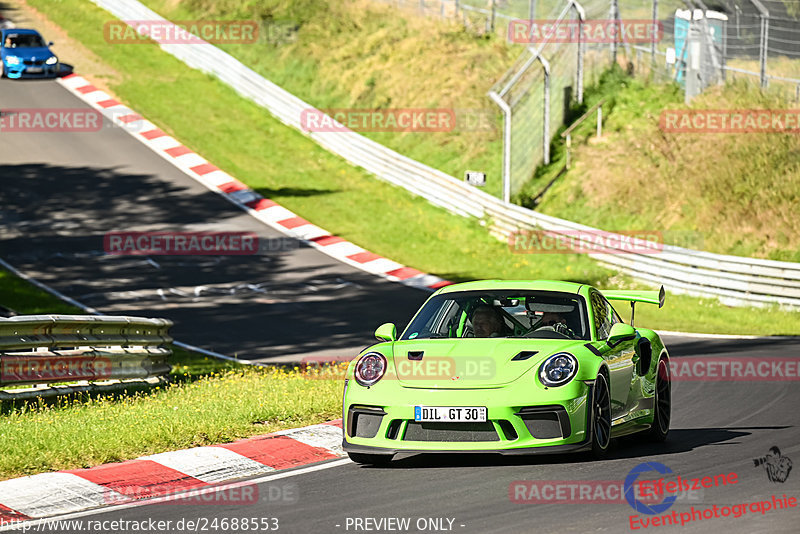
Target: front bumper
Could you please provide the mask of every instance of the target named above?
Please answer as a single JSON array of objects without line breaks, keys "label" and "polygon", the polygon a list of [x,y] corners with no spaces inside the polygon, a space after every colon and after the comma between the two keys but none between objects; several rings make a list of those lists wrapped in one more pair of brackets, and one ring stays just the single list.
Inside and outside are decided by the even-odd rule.
[{"label": "front bumper", "polygon": [[[519,380],[502,387],[475,389],[427,389],[403,387],[395,382],[379,383],[371,388],[364,388],[351,381],[344,398],[343,449],[352,453],[392,455],[399,453],[455,453],[472,452],[514,455],[529,454],[552,454],[581,451],[591,447],[591,410],[586,408],[592,404],[593,384],[576,381],[559,388],[537,388]],[[487,406],[487,423],[418,423],[414,421],[414,409],[416,405],[427,406]]]},{"label": "front bumper", "polygon": [[[60,67],[59,63],[51,65],[41,64],[43,65],[24,65],[26,64],[10,65],[4,62],[4,71],[6,76],[11,79],[27,78],[50,77],[57,76],[60,71]],[[39,71],[36,69],[42,69]]]}]

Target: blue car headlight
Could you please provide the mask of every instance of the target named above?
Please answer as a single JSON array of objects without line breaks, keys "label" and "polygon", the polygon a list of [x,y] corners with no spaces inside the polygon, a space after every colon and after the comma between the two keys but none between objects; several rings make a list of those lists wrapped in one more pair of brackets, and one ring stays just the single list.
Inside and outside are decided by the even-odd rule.
[{"label": "blue car headlight", "polygon": [[556,387],[561,386],[567,383],[576,375],[578,368],[578,361],[572,354],[565,352],[561,352],[553,355],[546,359],[539,368],[539,378],[543,385],[550,387]]},{"label": "blue car headlight", "polygon": [[53,65],[57,63],[58,62],[58,58],[56,56],[52,56],[46,60],[45,63],[48,65]]},{"label": "blue car headlight", "polygon": [[6,55],[5,60],[8,65],[19,65],[20,63],[20,58],[16,56],[7,56]]}]

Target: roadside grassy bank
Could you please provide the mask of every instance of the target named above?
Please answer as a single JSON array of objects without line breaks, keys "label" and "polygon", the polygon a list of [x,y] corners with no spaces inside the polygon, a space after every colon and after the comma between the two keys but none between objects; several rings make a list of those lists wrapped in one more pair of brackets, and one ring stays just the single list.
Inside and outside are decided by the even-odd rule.
[{"label": "roadside grassy bank", "polygon": [[298,369],[268,368],[252,368],[216,373],[179,386],[172,386],[126,397],[102,397],[81,401],[62,401],[52,405],[31,405],[0,416],[0,440],[3,444],[3,453],[0,457],[0,480],[47,471],[88,467],[166,451],[227,442],[284,429],[324,422],[338,417],[341,410],[341,371],[334,369],[328,379],[322,372],[311,376]]},{"label": "roadside grassy bank", "polygon": [[[787,109],[792,106],[776,92],[757,93],[743,80],[712,88],[696,98],[689,107],[684,105],[682,90],[676,85],[651,84],[644,80],[628,77],[620,70],[605,75],[590,96],[587,106],[604,98],[610,103],[603,108],[605,120],[602,138],[595,138],[593,118],[581,125],[573,136],[572,168],[558,179],[535,208],[541,212],[609,230],[627,229],[662,233],[667,243],[713,252],[796,262],[800,261],[800,218],[796,214],[800,202],[800,153],[797,149],[797,135],[776,133],[688,133],[662,131],[658,125],[662,110],[740,110]],[[553,165],[540,169],[540,177],[530,183],[519,199],[522,204],[529,204],[533,195],[563,166],[563,144],[559,139]]]},{"label": "roadside grassy bank", "polygon": [[[634,287],[632,282],[598,266],[585,256],[558,254],[512,254],[507,245],[491,238],[479,222],[448,214],[401,189],[385,184],[326,152],[299,133],[283,126],[255,104],[246,101],[215,79],[192,70],[153,45],[113,45],[106,42],[101,29],[111,16],[85,0],[63,0],[55,4],[42,0],[29,0],[29,4],[47,11],[47,16],[105,61],[122,79],[108,82],[118,96],[177,138],[250,186],[311,221],[370,250],[400,262],[457,281],[485,278],[524,279],[547,278],[579,281],[603,287]],[[669,296],[681,306],[664,308],[652,317],[640,315],[639,325],[672,330],[687,329],[700,332],[723,333],[783,334],[798,333],[797,314],[770,309],[754,311],[717,305],[710,313],[707,300]],[[686,321],[692,318],[708,318],[708,323]]]},{"label": "roadside grassy bank", "polygon": [[[445,107],[487,110],[494,119],[492,132],[379,133],[366,135],[410,157],[460,178],[466,169],[488,171],[487,192],[499,194],[501,170],[501,118],[486,93],[523,49],[507,44],[502,35],[478,35],[450,19],[422,17],[374,0],[311,0],[300,3],[270,0],[254,3],[243,0],[143,0],[148,5],[171,20],[247,19],[261,22],[264,39],[254,44],[218,45],[262,75],[319,108],[362,108]],[[648,84],[644,76],[634,79],[623,76],[604,76],[597,87],[587,82],[586,105],[613,96],[615,103],[604,108],[607,136],[574,154],[581,159],[566,177],[544,194],[540,211],[607,230],[646,229],[661,231],[667,243],[727,254],[793,261],[800,259],[800,217],[789,217],[800,196],[800,157],[795,149],[795,136],[772,134],[665,134],[657,128],[662,109],[684,109],[682,93],[676,84]],[[777,81],[765,95],[743,80],[729,86],[710,90],[692,103],[692,109],[770,109],[791,107]],[[554,175],[544,168],[538,170],[518,199],[521,203],[541,193]],[[799,61],[771,57],[769,73],[791,77]],[[287,24],[295,29],[290,40],[270,39],[270,30]],[[648,18],[652,5],[641,11],[630,5],[621,6],[624,18]],[[664,17],[682,4],[671,0],[658,6]],[[733,59],[730,64],[747,67],[744,59]],[[553,6],[539,3],[540,14]],[[553,159],[560,171],[564,157]],[[506,2],[500,10],[520,7]]]},{"label": "roadside grassy bank", "polygon": [[[342,365],[334,365],[307,369],[279,367],[261,368],[218,360],[172,346],[173,354],[170,360],[173,367],[170,385],[128,395],[112,394],[97,396],[81,395],[53,400],[12,404],[8,402],[0,403],[0,440],[3,444],[3,453],[0,457],[0,480],[47,471],[87,467],[170,450],[225,442],[279,430],[323,422],[337,417],[341,409]],[[7,271],[0,269],[0,304],[21,314],[83,314],[83,312]]]}]

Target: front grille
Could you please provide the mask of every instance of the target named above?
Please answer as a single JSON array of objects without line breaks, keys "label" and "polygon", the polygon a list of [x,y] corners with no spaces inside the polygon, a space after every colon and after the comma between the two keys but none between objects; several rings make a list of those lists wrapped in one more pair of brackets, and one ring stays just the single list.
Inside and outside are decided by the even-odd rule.
[{"label": "front grille", "polygon": [[45,64],[45,60],[24,60],[24,65],[29,66],[41,66]]},{"label": "front grille", "polygon": [[396,419],[390,422],[387,429],[387,433],[386,437],[393,440],[398,438],[399,431],[402,425],[402,420]]},{"label": "front grille", "polygon": [[386,414],[380,407],[349,407],[347,424],[348,434],[353,437],[374,438],[378,431],[383,418]]},{"label": "front grille", "polygon": [[534,407],[525,407],[515,414],[521,418],[531,436],[537,439],[568,438],[571,433],[571,428],[568,415],[565,409],[561,406],[538,406]]},{"label": "front grille", "polygon": [[479,423],[441,423],[409,421],[403,440],[408,441],[453,442],[467,442],[500,441],[493,424],[489,422]]}]

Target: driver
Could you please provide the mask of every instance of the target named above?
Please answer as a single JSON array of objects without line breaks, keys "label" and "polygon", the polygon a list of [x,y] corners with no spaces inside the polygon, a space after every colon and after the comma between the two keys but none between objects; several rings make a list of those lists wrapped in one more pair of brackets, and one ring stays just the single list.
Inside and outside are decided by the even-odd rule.
[{"label": "driver", "polygon": [[539,327],[547,326],[551,327],[555,327],[555,325],[560,324],[566,325],[566,321],[562,315],[558,313],[554,312],[544,312]]},{"label": "driver", "polygon": [[544,328],[551,329],[557,332],[565,335],[569,337],[574,337],[574,333],[567,325],[567,320],[560,314],[556,312],[544,312],[540,321],[536,327],[536,331]]},{"label": "driver", "polygon": [[484,305],[477,308],[473,313],[472,318],[472,322],[474,337],[479,338],[494,337],[498,337],[502,336],[504,323],[499,313],[492,307]]}]

